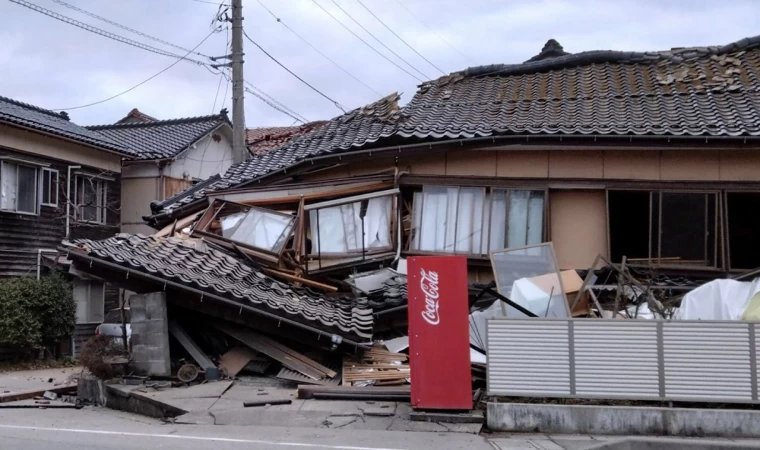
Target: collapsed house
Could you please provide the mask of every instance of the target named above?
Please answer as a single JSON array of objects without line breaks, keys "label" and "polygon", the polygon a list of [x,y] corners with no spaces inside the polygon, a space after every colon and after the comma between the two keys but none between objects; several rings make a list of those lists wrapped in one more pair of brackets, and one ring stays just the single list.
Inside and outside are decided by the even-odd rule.
[{"label": "collapsed house", "polygon": [[[67,249],[81,271],[112,270],[107,279],[129,278],[174,291],[178,276],[193,288],[180,302],[194,302],[194,308],[212,308],[198,299],[211,297],[230,307],[249,289],[243,279],[255,271],[257,283],[297,300],[295,318],[271,311],[254,293],[239,311],[255,309],[257,315],[302,329],[309,305],[320,305],[332,315],[356,311],[348,330],[319,321],[307,326],[358,345],[372,337],[393,337],[405,333],[405,257],[419,255],[458,254],[467,256],[472,305],[483,300],[482,288],[493,282],[500,292],[520,281],[525,306],[541,280],[521,281],[567,270],[575,272],[573,292],[560,283],[548,288],[549,301],[539,316],[551,316],[553,295],[560,291],[565,302],[554,315],[618,314],[623,287],[653,310],[663,310],[651,290],[679,291],[679,277],[716,278],[760,266],[756,252],[758,216],[748,213],[760,206],[760,140],[760,36],[725,45],[641,53],[606,51],[567,53],[552,39],[537,56],[521,64],[474,67],[423,83],[408,105],[400,107],[398,93],[344,114],[276,148],[269,149],[166,200],[152,203],[146,222],[159,230],[153,238],[121,237],[108,243],[74,242],[85,251]],[[190,258],[173,241],[180,238],[211,249],[225,268],[224,282],[207,281],[204,258]],[[494,254],[502,255],[506,275],[517,260],[521,275],[502,283]],[[502,249],[540,248],[549,247],[550,253],[527,251],[512,260]],[[176,247],[168,267],[159,262],[167,246]],[[176,274],[197,260],[198,273]],[[599,304],[609,286],[611,309]],[[135,254],[119,254],[135,245],[143,249]],[[599,284],[593,295],[586,294],[588,284]],[[608,269],[597,267],[600,256]]]}]

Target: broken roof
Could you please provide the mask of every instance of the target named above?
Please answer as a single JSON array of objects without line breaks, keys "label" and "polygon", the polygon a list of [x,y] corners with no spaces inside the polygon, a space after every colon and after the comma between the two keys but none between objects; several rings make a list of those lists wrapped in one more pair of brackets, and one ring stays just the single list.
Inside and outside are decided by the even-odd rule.
[{"label": "broken roof", "polygon": [[4,122],[14,126],[20,126],[37,130],[54,135],[128,156],[134,156],[133,152],[119,143],[107,137],[73,123],[69,119],[68,115],[64,112],[59,113],[4,97],[0,97],[0,122]]},{"label": "broken roof", "polygon": [[264,127],[246,129],[246,141],[249,151],[254,155],[262,155],[286,144],[292,140],[317,128],[327,123],[327,121],[314,121],[298,126]]},{"label": "broken roof", "polygon": [[145,120],[124,122],[109,125],[89,126],[88,129],[93,131],[132,150],[137,155],[139,160],[168,159],[174,158],[184,151],[191,145],[215,129],[224,124],[231,125],[226,110],[222,110],[219,114],[213,115],[167,120],[157,120],[149,121]]},{"label": "broken roof", "polygon": [[116,122],[116,124],[130,123],[143,122],[153,122],[158,121],[158,119],[143,113],[136,108],[133,108],[125,117]]},{"label": "broken roof", "polygon": [[116,264],[132,273],[140,272],[238,302],[283,318],[295,321],[325,332],[350,337],[369,338],[372,334],[372,310],[368,307],[366,299],[356,299],[347,297],[329,298],[308,288],[297,288],[271,278],[249,263],[218,250],[211,248],[202,241],[172,238],[158,238],[139,235],[120,234],[112,238],[96,241],[86,239],[76,240],[66,248],[71,259],[88,261],[92,258]]},{"label": "broken roof", "polygon": [[557,41],[549,40],[539,55],[521,64],[481,66],[467,69],[421,84],[413,99],[404,108],[398,109],[399,95],[395,94],[331,120],[324,126],[263,155],[233,166],[218,180],[201,189],[175,198],[175,202],[162,205],[165,213],[204,197],[206,193],[246,183],[313,157],[398,144],[505,135],[548,135],[752,136],[760,136],[760,35],[723,46],[675,49],[657,52],[592,51],[575,54],[567,53]]}]

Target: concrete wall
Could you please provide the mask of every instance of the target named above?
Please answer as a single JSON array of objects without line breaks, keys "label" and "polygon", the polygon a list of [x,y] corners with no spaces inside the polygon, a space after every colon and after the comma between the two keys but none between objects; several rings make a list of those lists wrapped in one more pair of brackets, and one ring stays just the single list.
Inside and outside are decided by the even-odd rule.
[{"label": "concrete wall", "polygon": [[[233,157],[231,143],[223,133],[219,132],[215,132],[199,141],[191,148],[174,160],[168,163],[164,171],[165,176],[177,179],[191,180],[194,178],[201,179],[205,179],[218,173],[224,173],[232,164]],[[213,136],[217,136],[218,142],[213,139]]]},{"label": "concrete wall", "polygon": [[501,403],[489,402],[487,408],[487,426],[493,431],[529,433],[599,434],[612,435],[666,435],[687,437],[704,436],[736,438],[760,437],[760,411],[746,410],[716,409],[600,406],[543,404]]},{"label": "concrete wall", "polygon": [[167,375],[171,373],[166,297],[165,292],[153,292],[153,293],[133,295],[130,299],[131,315],[131,323],[132,363],[136,371],[148,375]]},{"label": "concrete wall", "polygon": [[121,164],[122,156],[90,147],[70,142],[53,136],[49,136],[2,125],[0,125],[0,147],[64,161],[68,161],[72,163],[118,173],[121,173]]}]

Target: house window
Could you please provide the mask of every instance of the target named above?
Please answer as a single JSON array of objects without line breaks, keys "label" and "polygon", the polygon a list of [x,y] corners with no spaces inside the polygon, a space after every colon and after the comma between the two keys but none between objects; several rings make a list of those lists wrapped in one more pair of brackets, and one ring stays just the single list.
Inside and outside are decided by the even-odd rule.
[{"label": "house window", "polygon": [[101,282],[77,279],[74,284],[73,293],[74,299],[76,303],[76,314],[77,324],[100,323],[104,320],[104,305],[105,285]]},{"label": "house window", "polygon": [[75,213],[75,219],[79,221],[106,224],[106,206],[107,192],[106,181],[88,176],[77,176],[75,183],[75,200],[76,204]]},{"label": "house window", "polygon": [[41,175],[41,204],[44,206],[58,206],[58,170],[43,168]]},{"label": "house window", "polygon": [[716,192],[631,191],[608,191],[610,250],[613,261],[620,262],[625,255],[629,263],[652,262],[664,265],[716,266],[716,255],[718,251],[717,229],[718,225],[718,197]]},{"label": "house window", "polygon": [[37,214],[37,175],[38,169],[35,167],[8,161],[2,161],[0,164],[0,184],[1,188],[0,209],[8,211],[33,214]]},{"label": "house window", "polygon": [[727,192],[726,197],[727,223],[728,233],[728,254],[730,269],[753,269],[760,266],[760,253],[756,250],[760,249],[760,213],[760,193],[754,192]]},{"label": "house window", "polygon": [[356,253],[368,253],[392,249],[391,222],[393,199],[391,195],[377,197],[338,205],[309,210],[309,221],[311,229],[312,242],[311,255],[340,255]]},{"label": "house window", "polygon": [[462,187],[425,186],[421,192],[415,192],[413,199],[413,216],[414,232],[409,250],[415,251],[485,255],[494,250],[519,247],[543,242],[544,234],[544,191],[515,190]]}]

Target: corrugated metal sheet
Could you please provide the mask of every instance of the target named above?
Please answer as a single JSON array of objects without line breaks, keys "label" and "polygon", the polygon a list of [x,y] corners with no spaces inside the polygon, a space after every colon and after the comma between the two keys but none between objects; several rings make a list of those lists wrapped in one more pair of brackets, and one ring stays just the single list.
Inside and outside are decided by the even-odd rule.
[{"label": "corrugated metal sheet", "polygon": [[750,344],[748,324],[743,322],[727,322],[723,323],[709,322],[702,323],[688,322],[671,322],[663,324],[663,342],[666,396],[675,398],[752,400],[752,381],[749,346]]},{"label": "corrugated metal sheet", "polygon": [[487,342],[489,358],[488,365],[488,382],[489,392],[495,395],[526,395],[530,396],[551,395],[570,395],[570,369],[568,331],[568,321],[533,319],[529,321],[515,320],[488,320]]},{"label": "corrugated metal sheet", "polygon": [[575,391],[577,395],[592,395],[644,397],[654,397],[659,395],[658,360],[656,323],[652,321],[606,321],[590,320],[588,321],[574,321],[575,353]]},{"label": "corrugated metal sheet", "polygon": [[718,402],[758,402],[757,362],[760,355],[754,340],[758,324],[745,322],[627,320],[575,319],[516,319],[496,318],[488,321],[488,395],[513,396],[639,399]]}]

